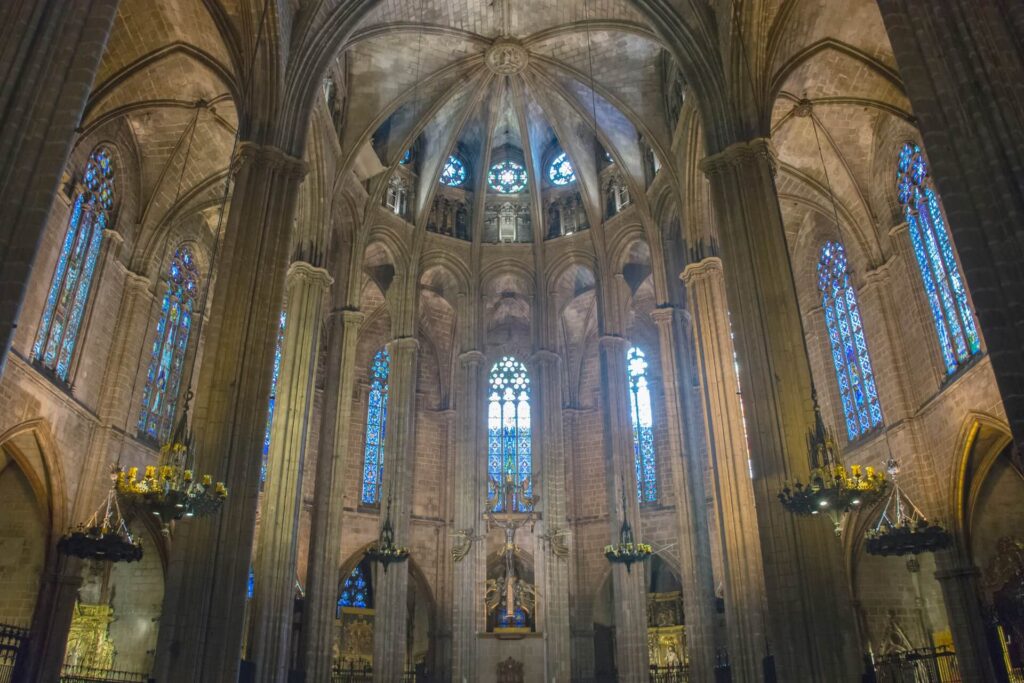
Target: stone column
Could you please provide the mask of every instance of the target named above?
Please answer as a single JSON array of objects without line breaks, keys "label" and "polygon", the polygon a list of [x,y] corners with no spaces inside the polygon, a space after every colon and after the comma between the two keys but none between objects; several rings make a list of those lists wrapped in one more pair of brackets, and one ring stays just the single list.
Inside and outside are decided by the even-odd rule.
[{"label": "stone column", "polygon": [[680,566],[688,652],[693,680],[710,680],[713,676],[715,657],[715,592],[707,514],[703,465],[698,459],[686,426],[688,412],[683,390],[691,386],[682,356],[683,348],[678,308],[656,308],[652,316],[657,325],[669,450],[676,504]]},{"label": "stone column", "polygon": [[289,266],[286,282],[287,313],[267,469],[267,473],[255,563],[254,622],[252,649],[255,654],[257,680],[266,683],[284,683],[288,680],[294,608],[299,515],[301,507],[302,482],[309,423],[312,414],[324,297],[333,281],[327,271],[303,261],[296,261]]},{"label": "stone column", "polygon": [[235,161],[235,185],[227,224],[219,253],[211,313],[205,332],[204,362],[200,370],[193,423],[196,470],[226,482],[230,495],[220,512],[208,518],[188,520],[177,526],[167,573],[167,583],[153,676],[156,680],[219,683],[237,680],[245,608],[246,590],[259,488],[262,448],[290,236],[304,163],[275,148],[242,142]]},{"label": "stone column", "polygon": [[472,540],[484,536],[481,521],[483,508],[482,493],[486,474],[484,468],[486,463],[478,447],[485,418],[485,386],[486,372],[483,353],[473,350],[460,355],[460,380],[456,386],[456,425],[457,433],[454,495],[453,550],[464,557],[453,562],[452,611],[452,682],[457,683],[477,681],[477,618],[482,608],[482,594],[477,585],[478,568],[484,564],[485,543]]},{"label": "stone column", "polygon": [[764,620],[765,598],[764,572],[758,534],[758,519],[749,471],[749,456],[735,364],[721,260],[716,257],[708,257],[696,263],[688,265],[682,274],[693,319],[693,332],[707,427],[705,431],[711,481],[718,525],[716,529],[722,556],[725,608],[729,657],[734,681],[760,681],[766,636]]},{"label": "stone column", "polygon": [[348,446],[351,426],[353,394],[356,376],[356,356],[358,337],[364,314],[353,310],[334,311],[329,318],[327,385],[319,453],[317,461],[317,483],[313,505],[306,595],[302,636],[306,678],[310,683],[330,680],[333,639],[333,624],[339,588],[346,466],[349,460]]},{"label": "stone column", "polygon": [[[625,338],[606,334],[599,341],[601,375],[604,448],[609,518],[609,543],[617,543],[624,514],[632,527],[637,541],[643,541],[636,490],[634,454],[626,359],[629,343]],[[616,643],[616,666],[620,683],[646,683],[649,677],[649,660],[647,640],[647,598],[644,565],[635,565],[629,572],[623,564],[613,564],[612,570]],[[623,491],[625,491],[625,510],[623,510]]]},{"label": "stone column", "polygon": [[540,350],[533,356],[535,372],[536,410],[540,452],[542,456],[541,469],[542,514],[541,533],[549,538],[540,548],[544,555],[546,584],[542,587],[543,605],[545,617],[546,681],[569,681],[571,676],[569,598],[569,576],[568,555],[566,469],[562,415],[563,399],[559,355],[549,350]]},{"label": "stone column", "polygon": [[[382,524],[390,497],[392,522],[394,526],[396,544],[408,546],[410,542],[409,530],[411,509],[413,464],[415,453],[416,387],[418,372],[418,341],[410,336],[392,340],[387,346],[393,361],[389,384],[388,430],[385,444],[383,486],[380,509]],[[376,571],[374,638],[374,682],[389,683],[401,680],[407,663],[407,594],[409,571],[406,563],[391,566],[388,572]]]},{"label": "stone column", "polygon": [[811,379],[785,235],[773,176],[774,158],[768,140],[737,143],[701,163],[709,179],[742,385],[770,617],[769,647],[776,656],[780,681],[843,681],[852,679],[860,669],[859,645],[841,558],[841,545],[826,522],[817,518],[796,520],[776,499],[785,481],[799,477],[806,482],[809,470],[806,436],[813,423]]},{"label": "stone column", "polygon": [[993,660],[990,656],[985,622],[979,599],[978,577],[981,572],[969,560],[959,555],[956,550],[947,550],[935,554],[937,569],[935,576],[940,584],[952,635],[962,681],[997,681]]},{"label": "stone column", "polygon": [[1024,4],[1011,1],[948,0],[939,4],[925,0],[878,0],[879,8],[921,133],[975,308],[1017,447],[1024,445],[1024,295],[1024,233],[1019,229],[1024,217],[1024,182],[1021,171],[1024,160],[1024,141],[1018,132],[1024,128],[1024,56],[1019,48],[1024,41]]},{"label": "stone column", "polygon": [[0,69],[5,87],[0,92],[0,186],[0,374],[3,368],[39,245],[63,171],[116,14],[118,0],[85,0],[69,3],[58,0],[40,0],[36,2],[4,3],[0,28]]}]

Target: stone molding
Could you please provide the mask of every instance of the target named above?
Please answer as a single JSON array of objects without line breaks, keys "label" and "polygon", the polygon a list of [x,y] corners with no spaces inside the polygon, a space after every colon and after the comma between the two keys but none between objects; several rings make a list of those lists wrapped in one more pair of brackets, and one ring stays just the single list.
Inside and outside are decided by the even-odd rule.
[{"label": "stone molding", "polygon": [[775,177],[777,170],[777,154],[771,141],[767,138],[755,138],[749,141],[734,143],[720,152],[706,157],[700,161],[698,165],[701,171],[709,178],[750,162],[760,159],[766,160],[773,178]]},{"label": "stone molding", "polygon": [[238,146],[231,164],[231,175],[237,174],[243,165],[259,164],[273,170],[281,171],[284,175],[301,180],[308,171],[308,166],[304,160],[293,156],[274,146],[264,145],[249,141],[241,141]]},{"label": "stone molding", "polygon": [[464,366],[478,365],[484,362],[486,358],[485,354],[478,350],[470,350],[462,353],[458,356],[460,363]]},{"label": "stone molding", "polygon": [[599,347],[603,348],[619,348],[624,354],[630,344],[629,340],[623,336],[606,334],[599,337]]},{"label": "stone molding", "polygon": [[689,286],[695,281],[707,277],[713,273],[722,273],[722,262],[720,258],[716,256],[710,256],[704,258],[697,262],[693,263],[687,265],[679,276],[684,283]]},{"label": "stone molding", "polygon": [[388,342],[386,346],[390,347],[395,351],[405,350],[416,351],[419,349],[420,343],[415,337],[406,336],[393,339]]},{"label": "stone molding", "polygon": [[670,324],[677,318],[677,315],[681,313],[681,310],[671,305],[656,307],[651,313],[650,316],[657,325]]},{"label": "stone molding", "polygon": [[331,286],[334,281],[326,269],[315,266],[305,261],[294,261],[290,265],[287,271],[286,278],[286,286],[290,287],[293,283],[293,279],[299,279],[311,285],[319,285],[325,289]]},{"label": "stone molding", "polygon": [[553,351],[546,349],[538,349],[530,358],[531,364],[538,365],[543,365],[550,364],[556,366],[561,362],[561,356]]}]

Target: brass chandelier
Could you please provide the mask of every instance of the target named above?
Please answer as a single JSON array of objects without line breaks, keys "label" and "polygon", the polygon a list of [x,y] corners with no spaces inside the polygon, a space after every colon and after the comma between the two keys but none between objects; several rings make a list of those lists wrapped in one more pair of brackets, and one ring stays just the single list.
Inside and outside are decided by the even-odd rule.
[{"label": "brass chandelier", "polygon": [[625,489],[623,485],[622,496],[623,519],[620,529],[617,543],[606,545],[604,549],[604,553],[609,562],[614,563],[624,564],[628,573],[632,570],[630,565],[647,560],[654,553],[651,545],[636,541],[633,531],[627,517],[627,503]]},{"label": "brass chandelier", "polygon": [[878,521],[866,534],[866,553],[881,556],[916,554],[924,552],[934,552],[948,547],[953,542],[949,532],[939,524],[930,522],[902,489],[897,480],[899,469],[897,462],[890,456],[887,467],[892,483],[892,490],[883,507]]},{"label": "brass chandelier", "polygon": [[121,513],[117,498],[112,487],[108,492],[106,500],[87,522],[70,531],[61,538],[57,545],[58,551],[66,555],[86,559],[111,562],[131,562],[141,560],[143,553],[141,542],[132,535]]},{"label": "brass chandelier", "polygon": [[390,492],[389,494],[385,519],[380,530],[377,542],[370,546],[366,552],[366,556],[372,561],[380,563],[386,573],[390,564],[407,561],[411,551],[406,547],[396,545],[394,528],[390,517],[392,498]]}]

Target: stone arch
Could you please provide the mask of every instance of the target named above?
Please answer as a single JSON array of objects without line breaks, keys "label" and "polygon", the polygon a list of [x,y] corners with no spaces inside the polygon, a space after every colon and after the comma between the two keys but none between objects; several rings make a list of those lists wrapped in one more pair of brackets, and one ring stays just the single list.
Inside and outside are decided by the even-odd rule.
[{"label": "stone arch", "polygon": [[979,412],[972,412],[964,418],[957,439],[952,462],[954,467],[950,483],[947,507],[951,515],[952,533],[961,550],[969,557],[973,557],[973,548],[971,532],[984,484],[997,460],[1012,441],[1008,426],[1003,420]]}]

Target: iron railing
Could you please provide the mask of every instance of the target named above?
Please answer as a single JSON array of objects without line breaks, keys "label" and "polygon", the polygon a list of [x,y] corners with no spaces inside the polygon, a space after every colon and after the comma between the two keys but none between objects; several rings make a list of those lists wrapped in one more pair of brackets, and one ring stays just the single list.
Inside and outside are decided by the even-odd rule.
[{"label": "iron railing", "polygon": [[146,683],[148,675],[143,673],[86,667],[65,665],[62,669],[60,677],[60,683]]},{"label": "iron railing", "polygon": [[0,683],[12,683],[15,667],[20,656],[24,653],[28,643],[29,630],[19,627],[0,623]]},{"label": "iron railing", "polygon": [[[332,669],[331,678],[331,683],[373,683],[373,670],[371,664],[348,662],[340,665],[336,664]],[[421,673],[418,677],[414,669],[405,670],[399,683],[427,683],[433,679]]]},{"label": "iron railing", "polygon": [[955,652],[946,647],[925,648],[883,655],[875,660],[875,670],[878,683],[962,683]]},{"label": "iron railing", "polygon": [[651,665],[650,670],[649,679],[650,683],[688,683],[689,679],[688,671],[688,667],[684,665],[673,665],[661,666]]}]

